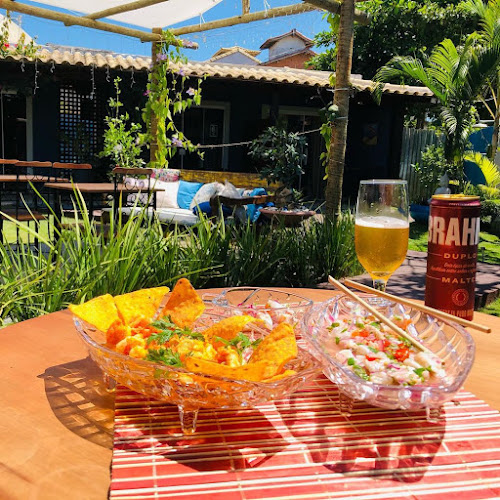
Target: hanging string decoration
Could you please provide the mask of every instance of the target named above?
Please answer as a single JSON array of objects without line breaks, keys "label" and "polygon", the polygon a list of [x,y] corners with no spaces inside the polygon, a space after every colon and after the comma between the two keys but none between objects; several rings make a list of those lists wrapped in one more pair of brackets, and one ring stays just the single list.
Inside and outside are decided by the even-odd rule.
[{"label": "hanging string decoration", "polygon": [[132,65],[131,69],[131,73],[130,88],[132,88],[136,82],[135,83],[134,74],[134,68]]},{"label": "hanging string decoration", "polygon": [[38,83],[38,77],[39,73],[38,66],[38,59],[35,59],[34,72],[34,85],[33,94],[35,95],[38,88],[39,88]]},{"label": "hanging string decoration", "polygon": [[192,143],[177,126],[174,121],[175,117],[193,106],[201,104],[201,84],[203,79],[190,80],[182,66],[187,60],[182,57],[178,46],[173,45],[175,38],[170,32],[164,31],[160,42],[158,42],[157,60],[153,61],[152,70],[150,74],[146,92],[147,100],[143,113],[143,120],[148,125],[147,140],[152,144],[153,152],[153,158],[149,166],[156,168],[168,168],[169,162],[180,148],[191,152],[197,151],[197,146]]},{"label": "hanging string decoration", "polygon": [[107,66],[106,67],[106,81],[109,82],[110,82],[110,69],[109,65]]},{"label": "hanging string decoration", "polygon": [[93,63],[90,68],[91,74],[91,88],[90,97],[89,95],[90,100],[94,100],[95,94],[95,66]]}]

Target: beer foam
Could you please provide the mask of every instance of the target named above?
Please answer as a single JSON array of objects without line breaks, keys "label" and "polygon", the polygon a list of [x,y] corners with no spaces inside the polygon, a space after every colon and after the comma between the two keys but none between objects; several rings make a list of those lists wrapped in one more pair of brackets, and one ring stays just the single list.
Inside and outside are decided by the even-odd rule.
[{"label": "beer foam", "polygon": [[365,216],[363,217],[356,217],[355,224],[359,226],[377,228],[396,229],[409,228],[409,222],[398,218],[385,216]]}]

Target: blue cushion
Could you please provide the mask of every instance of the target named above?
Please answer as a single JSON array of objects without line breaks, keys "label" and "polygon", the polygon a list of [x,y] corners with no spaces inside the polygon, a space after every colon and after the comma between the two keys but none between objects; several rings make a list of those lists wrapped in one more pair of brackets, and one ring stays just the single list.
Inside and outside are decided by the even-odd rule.
[{"label": "blue cushion", "polygon": [[[275,204],[270,203],[265,204],[261,204],[257,205],[253,204],[249,204],[246,209],[247,217],[251,222],[256,222],[260,216],[260,212],[259,208],[266,206],[271,206]],[[263,188],[255,188],[250,194],[250,196],[255,196],[266,195],[267,191]]]},{"label": "blue cushion", "polygon": [[[198,205],[197,205],[193,208],[193,212],[196,216],[197,215],[201,212],[208,216],[212,216],[212,209],[210,203],[211,202],[203,202]],[[229,216],[232,214],[232,210],[228,207],[222,206],[222,210],[223,214],[224,217]]]},{"label": "blue cushion", "polygon": [[177,196],[177,202],[180,208],[189,210],[191,202],[197,192],[201,187],[204,183],[191,182],[180,180],[179,188]]},{"label": "blue cushion", "polygon": [[195,215],[199,215],[199,213],[203,213],[207,215],[207,216],[211,216],[212,212],[211,205],[210,207],[210,202],[203,202],[196,205],[193,208],[193,212]]}]

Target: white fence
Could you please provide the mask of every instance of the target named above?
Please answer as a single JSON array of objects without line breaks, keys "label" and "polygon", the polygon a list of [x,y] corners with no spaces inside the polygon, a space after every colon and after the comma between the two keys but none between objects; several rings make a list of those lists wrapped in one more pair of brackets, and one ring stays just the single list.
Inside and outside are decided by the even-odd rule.
[{"label": "white fence", "polygon": [[433,130],[406,128],[403,131],[402,148],[400,166],[399,177],[408,181],[409,196],[411,201],[429,198],[432,194],[431,190],[424,188],[418,181],[417,176],[412,166],[420,161],[422,153],[428,145],[439,143],[440,139]]}]

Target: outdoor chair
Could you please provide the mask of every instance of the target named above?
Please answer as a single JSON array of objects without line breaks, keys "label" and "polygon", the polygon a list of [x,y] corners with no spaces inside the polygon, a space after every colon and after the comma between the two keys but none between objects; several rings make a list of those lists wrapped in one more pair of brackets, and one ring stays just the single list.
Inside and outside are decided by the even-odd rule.
[{"label": "outdoor chair", "polygon": [[154,179],[152,179],[153,169],[147,168],[133,168],[115,167],[112,171],[114,186],[114,201],[115,211],[121,210],[123,214],[127,215],[133,207],[138,208],[143,208],[152,211],[156,210],[156,192],[153,188],[154,183]]},{"label": "outdoor chair", "polygon": [[[50,181],[55,182],[76,182],[75,176],[80,172],[92,170],[92,165],[87,163],[78,163],[54,162],[52,171],[53,177]],[[75,210],[75,206],[78,206],[78,203],[73,203],[73,199],[71,195],[63,195],[60,191],[57,200],[55,192],[53,193],[54,200],[50,203],[53,208],[57,202],[59,204],[57,207],[60,214],[65,217],[72,218],[76,218],[79,210]],[[100,217],[101,213],[99,210],[95,210],[93,215]]]},{"label": "outdoor chair", "polygon": [[[18,222],[25,222],[29,225],[32,221],[36,223],[46,220],[49,228],[49,220],[46,213],[43,210],[44,206],[33,186],[37,184],[41,186],[49,179],[48,175],[52,166],[52,162],[30,161],[15,161],[3,160],[4,168],[4,173],[0,179],[2,179],[2,198],[0,202],[2,211],[3,212],[0,216],[0,231],[3,243],[6,241],[4,233],[4,220],[13,219]],[[18,224],[16,227],[16,245],[20,245],[20,229]],[[34,237],[34,244],[38,247],[38,238]],[[30,243],[30,238],[28,232],[28,246]]]}]

